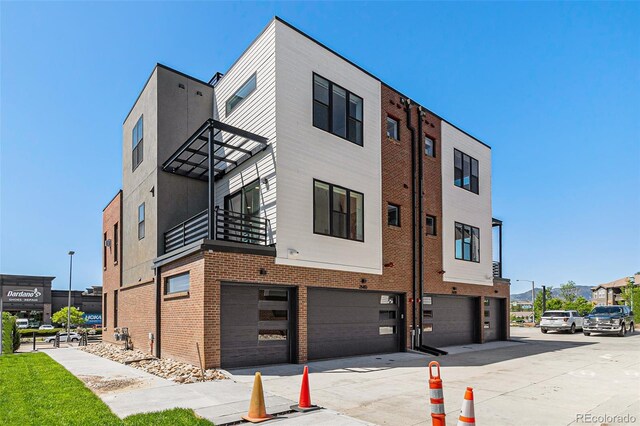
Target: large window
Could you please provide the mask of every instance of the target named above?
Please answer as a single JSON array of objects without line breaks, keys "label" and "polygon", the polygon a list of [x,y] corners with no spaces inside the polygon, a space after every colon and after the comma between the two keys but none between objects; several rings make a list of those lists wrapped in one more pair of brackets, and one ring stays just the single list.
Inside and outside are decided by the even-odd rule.
[{"label": "large window", "polygon": [[139,240],[144,238],[145,236],[145,203],[143,203],[139,206],[138,211],[138,236]]},{"label": "large window", "polygon": [[143,116],[141,116],[134,127],[132,131],[132,170],[135,170],[138,166],[143,160]]},{"label": "large window", "polygon": [[103,236],[103,269],[106,269],[107,265],[107,248],[108,250],[107,243],[108,239],[107,238],[107,233],[105,232]]},{"label": "large window", "polygon": [[479,192],[479,165],[477,160],[472,157],[457,150],[454,150],[454,185],[478,194]]},{"label": "large window", "polygon": [[455,258],[461,260],[476,262],[480,262],[480,233],[479,228],[455,222]]},{"label": "large window", "polygon": [[363,220],[363,194],[355,191],[320,181],[314,180],[314,233],[359,241],[364,241]]},{"label": "large window", "polygon": [[114,293],[113,308],[113,312],[114,318],[113,316],[114,328],[119,326],[118,325],[118,290],[115,290]]},{"label": "large window", "polygon": [[229,98],[226,102],[226,115],[229,116],[232,111],[245,99],[256,89],[256,75],[255,73]]},{"label": "large window", "polygon": [[190,281],[190,276],[188,272],[186,273],[170,277],[167,278],[165,282],[165,294],[169,294],[189,291]]},{"label": "large window", "polygon": [[103,324],[103,328],[106,329],[108,324],[107,322],[108,314],[108,293],[104,293],[103,296],[103,319],[102,317]]},{"label": "large window", "polygon": [[363,145],[363,99],[326,79],[314,73],[313,78],[313,125],[318,128],[327,131],[361,146]]}]

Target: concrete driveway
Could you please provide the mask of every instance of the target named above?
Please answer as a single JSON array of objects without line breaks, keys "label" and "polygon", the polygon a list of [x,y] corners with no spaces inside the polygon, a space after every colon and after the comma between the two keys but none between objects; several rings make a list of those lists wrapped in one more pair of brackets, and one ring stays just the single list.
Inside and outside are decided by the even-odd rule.
[{"label": "concrete driveway", "polygon": [[[478,425],[517,425],[624,424],[610,419],[590,422],[582,415],[635,416],[635,423],[640,423],[640,333],[625,337],[551,333],[544,335],[537,329],[511,328],[512,341],[452,348],[450,356],[436,357],[413,353],[401,353],[313,362],[309,363],[312,402],[366,422],[393,425],[430,425],[427,363],[434,358],[440,362],[448,424],[455,426],[466,386],[474,387],[476,417]],[[251,382],[255,371],[261,371],[266,392],[292,400],[298,397],[302,365],[282,365],[252,369],[232,370],[233,379],[239,382]]]}]

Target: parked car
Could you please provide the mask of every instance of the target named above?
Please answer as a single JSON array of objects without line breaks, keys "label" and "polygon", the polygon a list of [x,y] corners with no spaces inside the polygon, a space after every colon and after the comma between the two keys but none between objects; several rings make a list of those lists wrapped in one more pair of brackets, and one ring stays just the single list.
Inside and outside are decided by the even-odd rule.
[{"label": "parked car", "polygon": [[593,333],[598,333],[617,334],[622,337],[628,332],[635,332],[634,316],[629,306],[596,306],[585,318],[583,332],[586,337]]},{"label": "parked car", "polygon": [[550,330],[564,331],[568,331],[573,334],[578,329],[583,329],[583,317],[576,311],[564,311],[558,310],[556,311],[545,311],[542,316],[540,326],[542,333],[546,333]]},{"label": "parked car", "polygon": [[39,330],[50,330],[54,329],[54,326],[49,324],[44,324],[39,327]]},{"label": "parked car", "polygon": [[[69,338],[68,340],[72,342],[78,342],[80,339],[80,335],[76,333],[72,332],[69,334]],[[60,333],[60,342],[67,342],[67,334],[66,332],[64,333]],[[51,336],[44,339],[45,343],[51,343],[55,340],[55,336]]]},{"label": "parked car", "polygon": [[24,318],[19,318],[16,320],[16,324],[19,329],[27,329],[29,325],[29,320]]}]

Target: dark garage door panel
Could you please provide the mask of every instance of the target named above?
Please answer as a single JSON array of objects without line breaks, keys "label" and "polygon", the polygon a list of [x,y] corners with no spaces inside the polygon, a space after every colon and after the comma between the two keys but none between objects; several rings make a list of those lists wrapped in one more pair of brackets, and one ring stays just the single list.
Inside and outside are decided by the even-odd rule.
[{"label": "dark garage door panel", "polygon": [[[485,311],[485,323],[490,327],[488,329],[484,324],[484,338],[485,342],[505,339],[506,337],[504,332],[506,324],[506,315],[504,311],[506,304],[506,299],[494,298],[485,298],[489,301],[489,305],[484,307]],[[487,310],[490,317],[486,317]]]},{"label": "dark garage door panel", "polygon": [[[264,327],[264,322],[258,322],[258,314],[259,308],[276,308],[277,302],[259,302],[259,291],[262,287],[255,286],[221,285],[221,329],[220,333],[221,359],[221,365],[226,368],[249,366],[290,362],[290,342],[292,338],[290,331],[286,341],[258,341],[258,329]],[[289,319],[293,313],[289,308]]]},{"label": "dark garage door panel", "polygon": [[432,317],[423,317],[423,325],[432,324],[432,332],[423,332],[423,343],[429,346],[438,347],[474,343],[476,339],[478,323],[477,320],[477,306],[478,298],[459,296],[444,296],[426,295],[432,299],[432,305],[423,305],[423,311],[431,310]]},{"label": "dark garage door panel", "polygon": [[[359,355],[375,353],[394,352],[399,350],[399,336],[403,335],[401,325],[401,313],[398,308],[402,303],[397,295],[395,304],[380,304],[381,293],[358,291],[349,291],[329,289],[308,289],[308,298],[307,327],[308,345],[308,359],[318,359]],[[388,325],[395,326],[395,334],[385,335],[379,335],[379,325]],[[395,311],[396,315],[395,320],[380,320],[379,312],[383,310]]]}]

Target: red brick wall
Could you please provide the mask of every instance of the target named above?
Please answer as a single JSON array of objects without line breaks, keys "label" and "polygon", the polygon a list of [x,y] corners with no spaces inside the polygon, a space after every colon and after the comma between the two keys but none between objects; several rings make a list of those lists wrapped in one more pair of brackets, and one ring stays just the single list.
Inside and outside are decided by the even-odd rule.
[{"label": "red brick wall", "polygon": [[[155,315],[155,282],[148,282],[140,284],[124,286],[120,288],[119,295],[119,305],[118,328],[128,327],[131,338],[134,348],[153,354],[155,349],[151,349],[149,344],[148,333],[156,334]],[[103,339],[109,341],[113,341],[113,329],[110,329],[108,333],[103,333]]]},{"label": "red brick wall", "polygon": [[[113,341],[114,302],[114,291],[119,289],[121,285],[121,264],[122,254],[121,233],[122,226],[121,215],[122,191],[119,191],[103,211],[103,216],[102,235],[100,241],[103,242],[105,233],[112,242],[110,247],[105,247],[102,243],[103,257],[105,249],[107,257],[106,266],[103,265],[103,326],[105,329],[105,335],[104,340],[109,341]],[[119,235],[118,256],[117,255],[118,262],[114,261],[115,240],[114,233],[114,225],[118,224]],[[104,297],[106,294],[107,306],[108,312],[104,313]],[[104,321],[106,317],[106,324]]]}]

